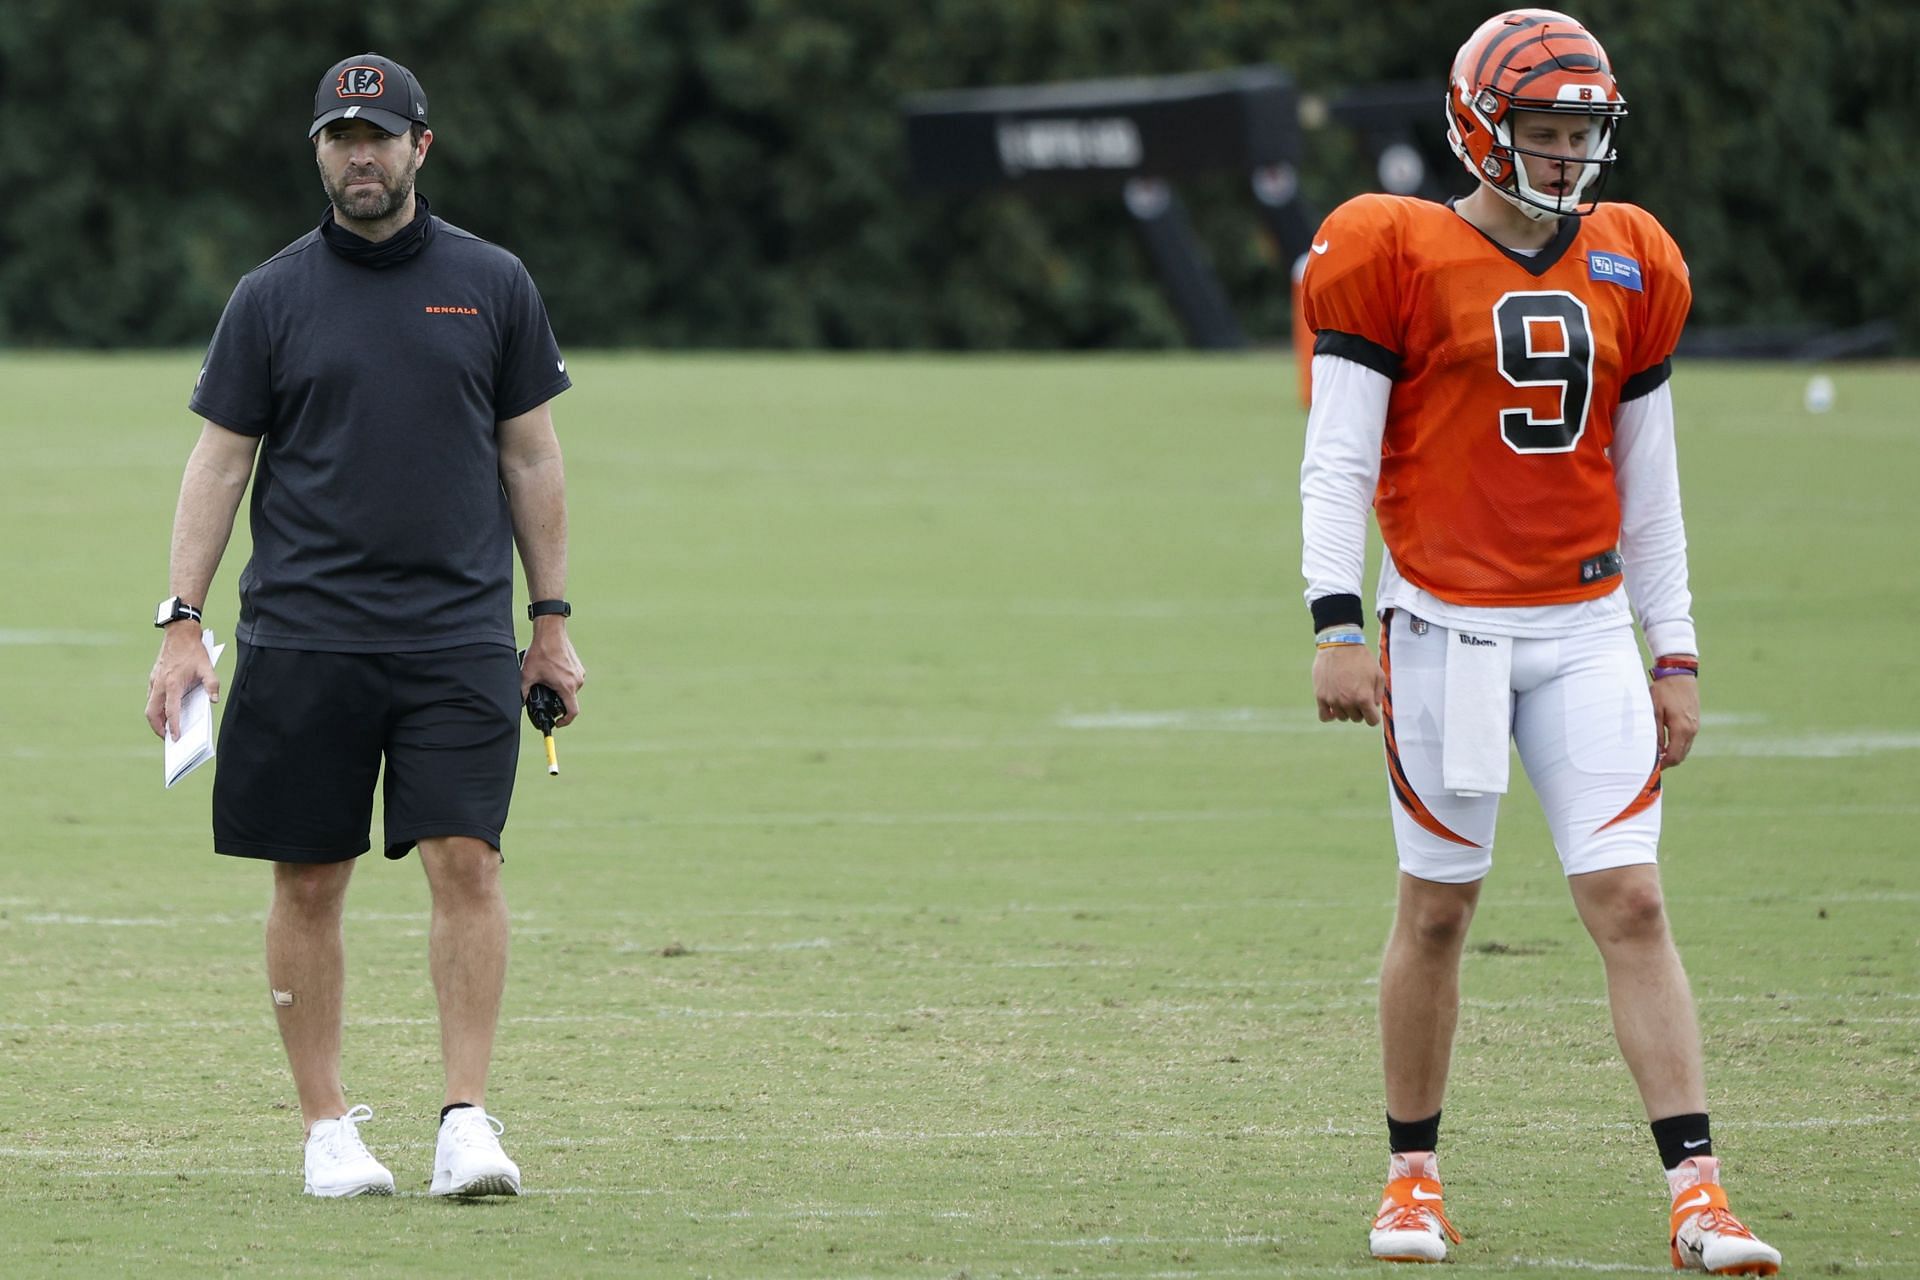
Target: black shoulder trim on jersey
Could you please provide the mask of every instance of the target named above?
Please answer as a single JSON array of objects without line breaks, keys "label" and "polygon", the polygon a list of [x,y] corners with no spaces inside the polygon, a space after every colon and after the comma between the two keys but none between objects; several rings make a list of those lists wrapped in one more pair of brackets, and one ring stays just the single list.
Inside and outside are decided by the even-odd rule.
[{"label": "black shoulder trim on jersey", "polygon": [[1351,625],[1357,628],[1364,628],[1364,614],[1361,598],[1354,594],[1337,594],[1317,598],[1310,604],[1314,629],[1316,633],[1329,627],[1339,625]]},{"label": "black shoulder trim on jersey", "polygon": [[1671,358],[1663,360],[1657,365],[1632,375],[1624,381],[1618,401],[1623,404],[1649,394],[1665,383],[1671,375]]},{"label": "black shoulder trim on jersey", "polygon": [[[1575,216],[1561,217],[1553,239],[1536,254],[1529,256],[1502,245],[1475,225],[1474,230],[1506,257],[1536,277],[1543,276],[1561,261],[1577,236],[1582,218]],[[1455,197],[1446,201],[1448,208],[1453,209],[1459,200]]]},{"label": "black shoulder trim on jersey", "polygon": [[1326,354],[1353,361],[1392,379],[1398,379],[1402,362],[1401,356],[1390,349],[1358,335],[1334,330],[1321,330],[1316,334],[1313,351],[1315,355]]}]

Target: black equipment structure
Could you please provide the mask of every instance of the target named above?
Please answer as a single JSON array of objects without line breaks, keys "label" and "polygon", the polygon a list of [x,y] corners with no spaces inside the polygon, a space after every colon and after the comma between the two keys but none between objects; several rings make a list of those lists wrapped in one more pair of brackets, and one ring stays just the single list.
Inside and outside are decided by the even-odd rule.
[{"label": "black equipment structure", "polygon": [[1254,66],[1218,72],[936,92],[913,96],[904,103],[911,179],[921,189],[956,193],[1004,186],[1045,192],[1118,186],[1191,344],[1202,349],[1239,350],[1248,344],[1170,180],[1183,175],[1222,171],[1247,173],[1265,224],[1287,263],[1306,253],[1318,219],[1301,200],[1302,129],[1336,123],[1358,131],[1376,163],[1382,189],[1438,199],[1442,194],[1415,138],[1432,133],[1442,117],[1443,84],[1372,85],[1331,99],[1300,96],[1287,72],[1274,66]]},{"label": "black equipment structure", "polygon": [[[1305,132],[1337,125],[1355,131],[1374,162],[1378,190],[1397,195],[1410,195],[1436,201],[1447,198],[1434,164],[1450,174],[1451,157],[1444,139],[1445,84],[1436,82],[1392,82],[1369,85],[1331,96],[1305,95],[1299,100],[1299,124]],[[1255,170],[1251,184],[1267,229],[1274,238],[1284,261],[1295,263],[1306,254],[1319,219],[1300,199],[1297,167],[1288,165]]]},{"label": "black equipment structure", "polygon": [[1338,124],[1359,133],[1366,149],[1375,159],[1379,189],[1392,194],[1417,196],[1438,202],[1448,194],[1428,161],[1436,160],[1451,179],[1461,173],[1445,142],[1444,107],[1447,85],[1438,81],[1377,83],[1325,98],[1323,119],[1313,99],[1303,103],[1303,122],[1312,128],[1324,123]]},{"label": "black equipment structure", "polygon": [[1298,97],[1288,73],[1273,67],[1251,67],[1212,73],[938,92],[914,96],[905,105],[910,170],[913,182],[924,189],[958,192],[1005,186],[1039,190],[1118,186],[1192,345],[1215,350],[1243,349],[1248,343],[1208,262],[1170,179],[1201,172],[1295,170],[1301,153]]}]

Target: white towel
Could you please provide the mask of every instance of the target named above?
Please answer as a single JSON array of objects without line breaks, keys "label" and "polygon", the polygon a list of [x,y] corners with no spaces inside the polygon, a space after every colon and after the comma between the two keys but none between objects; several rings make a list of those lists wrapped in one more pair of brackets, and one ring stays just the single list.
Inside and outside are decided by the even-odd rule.
[{"label": "white towel", "polygon": [[1512,703],[1512,637],[1449,629],[1446,661],[1442,760],[1444,789],[1464,795],[1504,794],[1508,788]]}]

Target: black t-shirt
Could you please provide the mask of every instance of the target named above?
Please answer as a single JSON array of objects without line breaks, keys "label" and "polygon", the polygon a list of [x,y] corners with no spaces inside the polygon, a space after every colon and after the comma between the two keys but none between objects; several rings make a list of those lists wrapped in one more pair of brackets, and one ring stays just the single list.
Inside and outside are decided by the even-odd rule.
[{"label": "black t-shirt", "polygon": [[414,257],[379,270],[347,260],[311,232],[241,279],[222,316],[189,407],[193,412],[240,434],[264,436],[251,497],[252,558],[240,577],[239,639],[258,646],[341,652],[416,652],[474,643],[513,644],[511,520],[498,469],[497,422],[529,412],[571,386],[537,288],[518,258],[429,214],[432,234]]}]

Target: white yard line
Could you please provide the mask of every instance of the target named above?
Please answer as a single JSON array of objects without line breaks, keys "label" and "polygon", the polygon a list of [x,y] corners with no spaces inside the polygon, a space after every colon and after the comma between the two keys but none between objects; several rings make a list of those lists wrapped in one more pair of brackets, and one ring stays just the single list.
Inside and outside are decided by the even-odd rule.
[{"label": "white yard line", "polygon": [[[644,1140],[696,1145],[760,1143],[797,1146],[868,1145],[877,1146],[957,1143],[1088,1142],[1101,1143],[1332,1139],[1370,1140],[1377,1136],[1376,1126],[1342,1126],[1330,1119],[1295,1125],[1257,1125],[1211,1129],[1086,1130],[1067,1125],[1054,1128],[991,1128],[960,1130],[879,1130],[781,1132],[762,1129],[693,1134],[646,1134]],[[0,1146],[0,1158],[74,1167],[42,1170],[43,1177],[298,1176],[297,1166],[237,1165],[153,1167],[151,1162],[164,1153],[150,1142],[136,1153],[143,1163],[131,1165],[127,1148]],[[1722,1123],[1727,1133],[1858,1129],[1895,1130],[1920,1124],[1920,1116],[1865,1115],[1852,1117],[1806,1117],[1784,1120],[1732,1120]],[[638,1140],[631,1134],[527,1140],[521,1149],[535,1153],[631,1146]],[[1565,1122],[1536,1120],[1506,1126],[1513,1131],[1590,1134],[1596,1131],[1643,1132],[1645,1125],[1622,1121]],[[179,1152],[199,1158],[259,1159],[262,1147],[233,1144],[214,1146],[195,1141],[179,1147]],[[664,1187],[551,1189],[545,1194],[663,1194]],[[974,1216],[964,1211],[946,1210],[935,1217]],[[1505,1132],[1496,1125],[1480,1125],[1482,1132]],[[747,1216],[715,1210],[711,1217]],[[397,1144],[410,1150],[420,1143]]]},{"label": "white yard line", "polygon": [[[851,1144],[891,1145],[954,1142],[1057,1142],[1066,1140],[1109,1143],[1151,1141],[1207,1142],[1232,1140],[1369,1139],[1377,1135],[1377,1126],[1342,1126],[1328,1119],[1295,1125],[1255,1125],[1214,1129],[1085,1130],[1066,1125],[1055,1128],[995,1128],[964,1130],[854,1130],[842,1132],[784,1132],[742,1129],[726,1132],[659,1135],[665,1141],[696,1145],[764,1142],[805,1146]],[[1920,1125],[1919,1114],[1911,1116],[1808,1117],[1791,1120],[1723,1120],[1722,1127],[1728,1133],[1782,1130],[1892,1129]],[[1513,1131],[1590,1134],[1597,1130],[1644,1133],[1644,1123],[1598,1121],[1569,1123],[1547,1120],[1534,1120],[1507,1126]],[[629,1136],[550,1139],[543,1145],[562,1148],[624,1146],[635,1141]],[[1482,1132],[1505,1132],[1494,1125],[1481,1125]]]},{"label": "white yard line", "polygon": [[[19,924],[120,928],[203,926],[259,925],[264,923],[265,911],[244,913],[214,913],[132,917],[98,916],[60,912],[42,912],[24,913],[17,919]],[[397,922],[427,924],[430,914],[424,909],[417,912],[348,911],[345,917],[349,923]],[[516,920],[537,918],[537,913],[529,911],[516,914]],[[12,900],[15,905],[27,905],[29,899]]]},{"label": "white yard line", "polygon": [[[1142,1246],[1159,1245],[1237,1247],[1285,1245],[1295,1238],[1264,1233],[1240,1235],[1109,1235],[1061,1239],[1030,1239],[1014,1242],[1022,1246],[1054,1248],[1109,1248],[1117,1246]],[[1200,1274],[1217,1274],[1210,1269]]]},{"label": "white yard line", "polygon": [[[741,954],[831,949],[837,944],[831,939],[820,937],[783,942],[760,944],[747,944],[683,943],[675,955],[728,954]],[[628,942],[619,944],[612,948],[613,954],[658,954],[663,950],[659,942]]]},{"label": "white yard line", "polygon": [[1711,757],[1810,759],[1840,759],[1920,749],[1920,732],[1895,730],[1858,730],[1849,732],[1820,732],[1747,738],[1733,735],[1703,735],[1693,748],[1693,754]]},{"label": "white yard line", "polygon": [[115,632],[79,630],[39,629],[0,629],[0,647],[108,647],[122,644],[128,637]]},{"label": "white yard line", "polygon": [[[515,828],[549,831],[637,831],[700,828],[874,827],[879,828],[1033,826],[1126,826],[1248,822],[1297,824],[1304,819],[1352,818],[1370,822],[1384,818],[1384,800],[1380,807],[1307,807],[1255,806],[1165,810],[1002,810],[926,812],[794,811],[642,814],[619,818],[586,820],[559,818],[524,823]],[[1726,805],[1680,803],[1679,816],[1802,819],[1810,821],[1835,818],[1920,815],[1920,802],[1881,802],[1793,805],[1730,804]],[[78,829],[92,835],[131,834],[151,836],[148,825],[90,821]],[[1391,871],[1391,844],[1381,844],[1385,860],[1377,865]]]},{"label": "white yard line", "polygon": [[[961,905],[919,901],[896,903],[826,903],[805,907],[724,907],[634,912],[616,908],[569,911],[570,929],[590,930],[609,920],[628,928],[671,931],[689,920],[744,919],[826,921],[838,918],[952,916],[972,922],[1008,915],[1068,915],[1094,919],[1113,914],[1215,914],[1239,912],[1388,911],[1393,905],[1391,897],[1303,899],[1250,897],[1214,902],[1122,901],[1009,902]],[[265,912],[182,913],[163,916],[100,916],[64,911],[37,911],[0,921],[0,930],[20,925],[125,928],[262,925]],[[1719,895],[1718,902],[1803,907],[1850,903],[1895,904],[1920,902],[1920,891],[1806,892],[1773,889]],[[383,922],[426,924],[429,913],[425,909],[415,912],[347,911],[349,924]],[[1490,905],[1503,910],[1570,910],[1569,898],[1550,897],[1495,899]],[[544,912],[515,910],[516,922],[554,919]],[[0,905],[19,907],[46,904],[44,899],[11,898]]]},{"label": "white yard line", "polygon": [[649,754],[696,755],[738,752],[948,752],[1055,749],[1084,745],[1080,736],[1060,732],[1048,734],[992,735],[946,734],[825,738],[801,734],[719,739],[639,739],[617,742],[586,741],[569,745],[569,754]]},{"label": "white yard line", "polygon": [[934,601],[905,601],[895,598],[786,600],[742,597],[699,601],[650,600],[643,609],[610,606],[606,616],[659,618],[720,616],[766,618],[940,618],[945,619],[1016,618],[1182,620],[1199,617],[1268,617],[1292,614],[1298,607],[1293,601],[1276,597],[1172,600],[1047,599],[949,599]]},{"label": "white yard line", "polygon": [[21,760],[71,760],[144,759],[157,753],[157,738],[154,746],[89,744],[80,746],[50,747],[37,744],[15,743],[0,751],[0,755]]},{"label": "white yard line", "polygon": [[635,819],[595,820],[554,820],[533,825],[552,830],[593,830],[647,828],[828,827],[840,826],[903,827],[944,826],[1047,825],[1099,826],[1267,821],[1292,815],[1292,810],[1271,807],[1176,810],[1051,811],[1035,810],[972,811],[919,813],[834,811],[661,815]]},{"label": "white yard line", "polygon": [[1062,729],[1083,730],[1147,731],[1160,730],[1251,733],[1303,733],[1323,730],[1316,716],[1305,710],[1257,708],[1230,708],[1226,709],[1123,710],[1086,713],[1063,712],[1055,718],[1054,724]]},{"label": "white yard line", "polygon": [[1662,1266],[1622,1263],[1611,1263],[1559,1258],[1528,1258],[1515,1256],[1507,1259],[1504,1265],[1559,1271],[1564,1270],[1605,1273],[1646,1273],[1672,1276],[1673,1272],[1671,1265]]},{"label": "white yard line", "polygon": [[275,1167],[226,1167],[122,1168],[110,1167],[73,1170],[55,1170],[43,1175],[83,1179],[137,1178],[188,1179],[202,1177],[301,1178],[304,1172],[298,1166]]},{"label": "white yard line", "polygon": [[[668,1020],[731,1022],[764,1021],[896,1021],[907,1017],[946,1020],[1087,1020],[1110,1018],[1135,1021],[1141,1018],[1208,1013],[1283,1015],[1308,1012],[1371,1011],[1377,1004],[1372,994],[1278,1002],[1227,998],[1213,1001],[1139,1001],[1110,1006],[1094,1001],[1079,1007],[985,1006],[903,1006],[861,1009],[735,1009],[683,1006],[656,1006],[644,1012],[580,1012],[507,1016],[501,1021],[514,1025],[641,1025]],[[1742,1025],[1827,1023],[1852,1024],[1920,1025],[1920,1015],[1861,1015],[1850,1011],[1856,1006],[1920,1000],[1918,993],[1822,993],[1807,995],[1788,993],[1695,997],[1699,1006],[1765,1006],[1770,1009],[1806,1005],[1818,1011],[1807,1015],[1785,1012],[1739,1016]],[[169,1019],[164,1021],[0,1022],[0,1033],[164,1034],[257,1028],[257,1018]],[[1474,1013],[1550,1011],[1568,1008],[1606,1008],[1605,996],[1510,999],[1465,998],[1462,1006]],[[438,1025],[432,1016],[349,1016],[345,1022],[349,1028]],[[1336,990],[1364,983],[1354,978],[1329,978],[1323,984]]]},{"label": "white yard line", "polygon": [[[1703,735],[1694,748],[1695,756],[1716,757],[1810,759],[1840,759],[1920,749],[1920,731],[1900,729],[1814,730],[1808,732],[1751,736],[1739,731],[1742,727],[1766,723],[1766,717],[1755,713],[1721,712],[1703,718],[1711,732]],[[1229,709],[1114,709],[1093,713],[1063,713],[1053,720],[1057,727],[1076,730],[1143,732],[1226,732],[1286,734],[1321,731],[1314,717],[1303,710],[1288,708],[1233,708]]]}]

